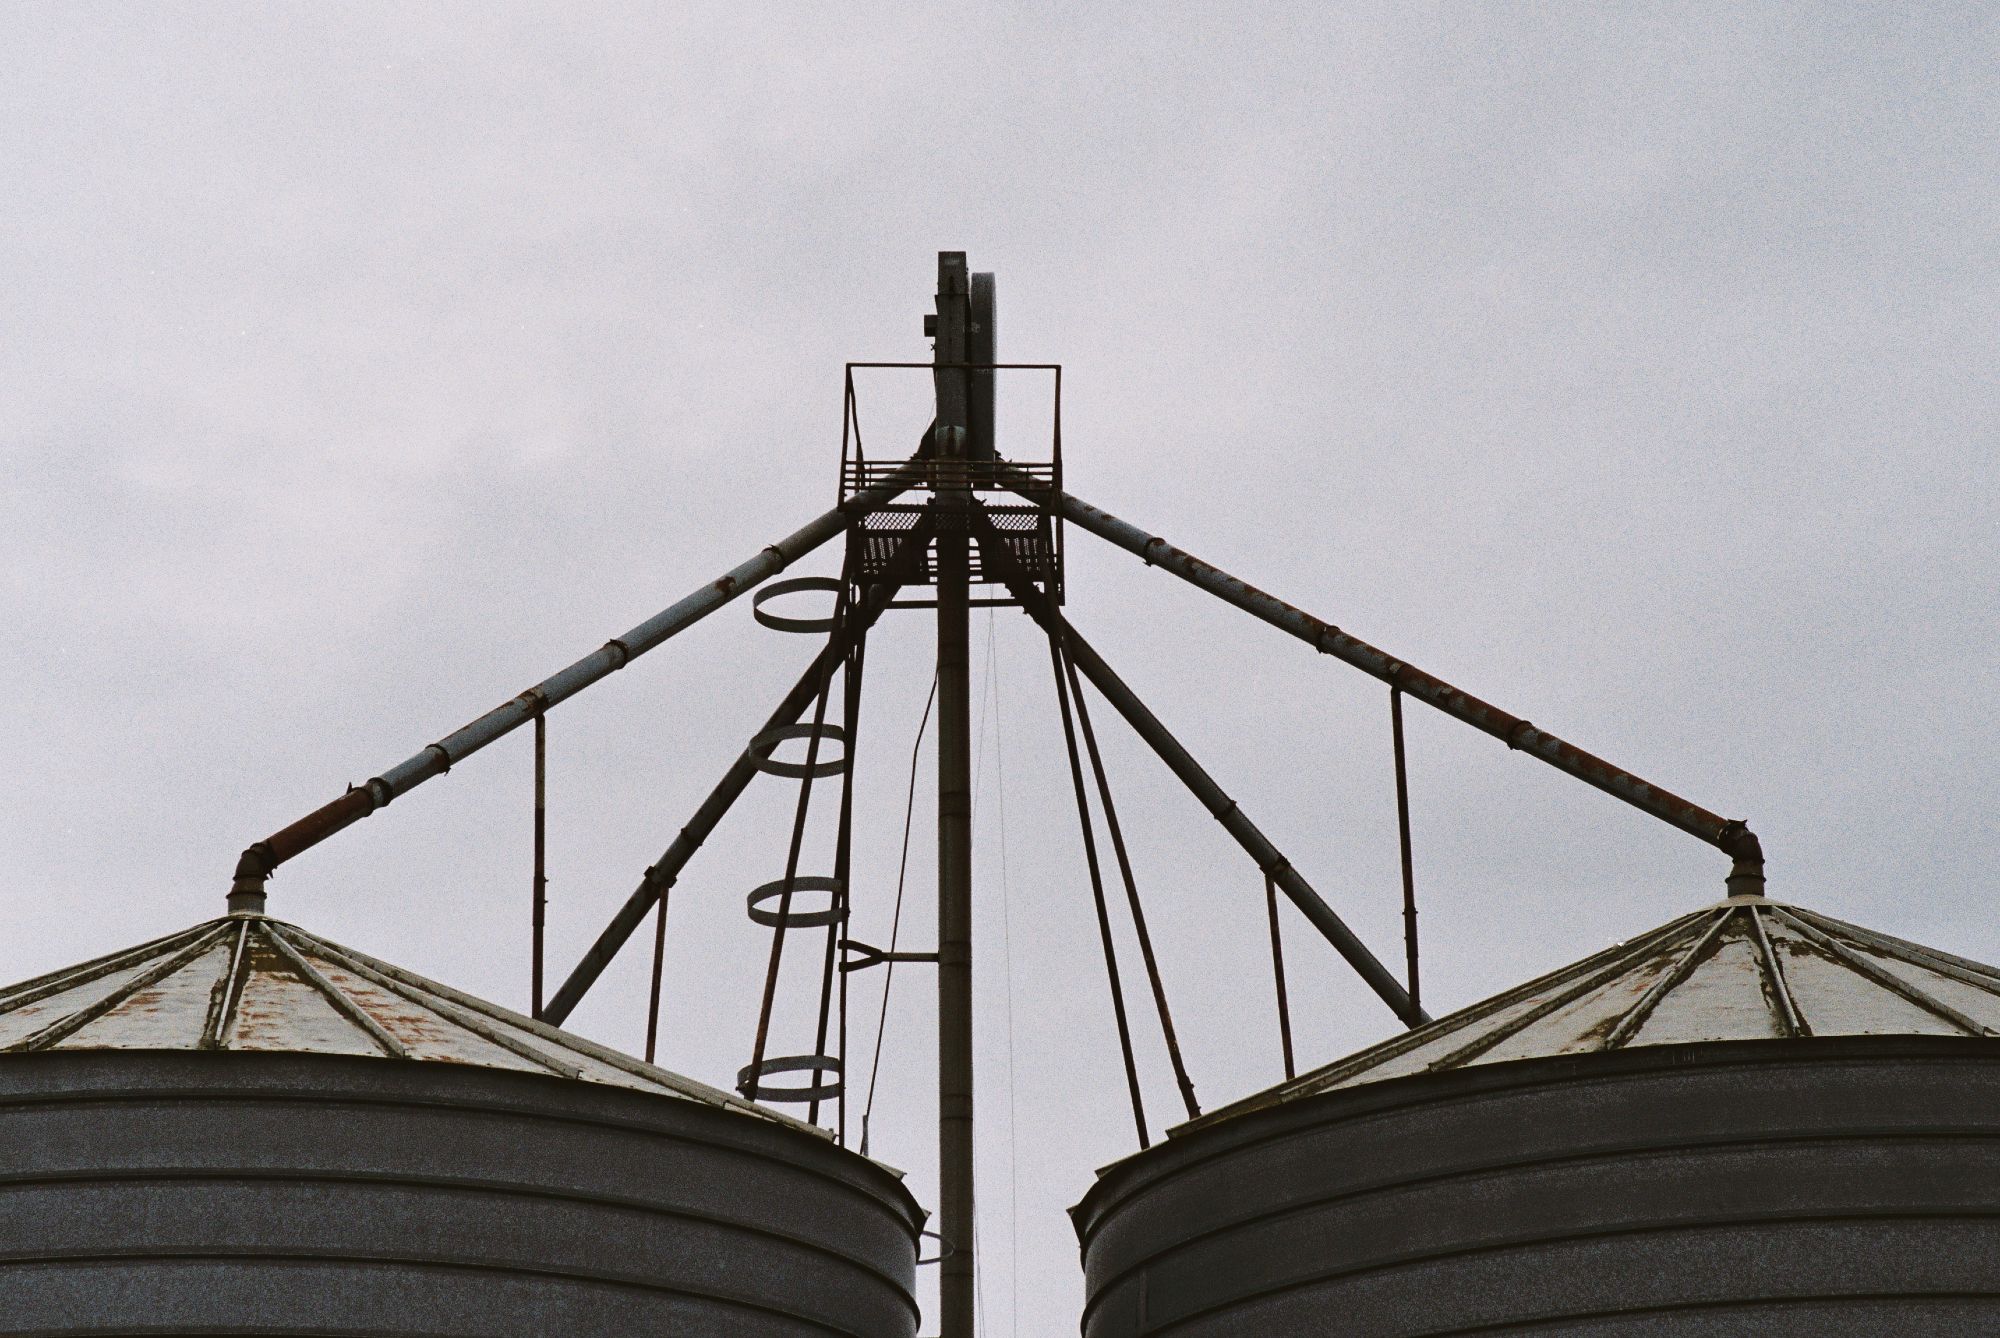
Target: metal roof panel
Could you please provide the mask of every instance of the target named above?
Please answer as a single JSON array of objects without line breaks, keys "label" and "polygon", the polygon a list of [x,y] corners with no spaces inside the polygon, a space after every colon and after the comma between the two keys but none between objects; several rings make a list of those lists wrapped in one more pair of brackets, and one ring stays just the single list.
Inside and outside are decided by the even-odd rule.
[{"label": "metal roof panel", "polygon": [[1836,1035],[2000,1035],[2000,970],[1758,896],[1738,896],[1680,918],[1508,991],[1191,1121],[1173,1132],[1192,1130],[1240,1113],[1329,1091],[1414,1074],[1506,1061],[1652,1045]]},{"label": "metal roof panel", "polygon": [[827,1137],[825,1131],[457,990],[260,914],[239,913],[0,990],[0,1050],[223,1049],[368,1056],[528,1071],[628,1088],[719,1107]]}]

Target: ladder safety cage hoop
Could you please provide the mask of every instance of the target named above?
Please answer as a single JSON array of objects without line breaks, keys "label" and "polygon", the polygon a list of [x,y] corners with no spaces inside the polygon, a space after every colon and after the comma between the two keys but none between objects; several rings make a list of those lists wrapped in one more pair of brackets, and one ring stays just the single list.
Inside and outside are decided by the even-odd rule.
[{"label": "ladder safety cage hoop", "polygon": [[782,878],[757,886],[746,895],[746,907],[749,918],[756,923],[774,928],[782,924],[792,928],[824,927],[844,923],[847,917],[843,882],[839,878],[821,875],[797,875],[790,880],[790,890],[794,895],[804,892],[827,892],[831,898],[828,907],[820,910],[787,912],[765,906],[766,902],[784,900],[788,881]]},{"label": "ladder safety cage hoop", "polygon": [[[767,774],[794,779],[825,778],[842,774],[847,768],[846,746],[848,741],[845,729],[839,724],[823,723],[816,727],[810,723],[793,723],[765,729],[753,738],[748,753],[756,769]],[[841,745],[843,754],[832,759],[820,758],[810,767],[804,762],[782,761],[769,753],[779,744],[793,740],[812,740],[817,736],[821,741],[830,740]]]},{"label": "ladder safety cage hoop", "polygon": [[804,576],[769,583],[759,588],[752,596],[752,616],[760,625],[782,632],[808,634],[830,632],[835,626],[834,616],[808,617],[784,615],[768,611],[764,606],[769,601],[786,595],[806,593],[831,593],[837,596],[844,592],[845,585],[838,577]]},{"label": "ladder safety cage hoop", "polygon": [[[842,1061],[837,1057],[822,1054],[769,1057],[739,1069],[736,1089],[748,1099],[773,1103],[800,1104],[837,1099],[844,1090]],[[787,1073],[810,1073],[812,1080],[788,1085],[773,1085],[762,1081],[769,1076]]]}]

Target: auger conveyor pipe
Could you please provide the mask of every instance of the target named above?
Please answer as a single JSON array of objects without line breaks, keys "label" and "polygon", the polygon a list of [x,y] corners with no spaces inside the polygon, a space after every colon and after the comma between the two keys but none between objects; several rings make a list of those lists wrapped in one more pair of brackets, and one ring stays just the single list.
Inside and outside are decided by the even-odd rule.
[{"label": "auger conveyor pipe", "polygon": [[310,814],[247,848],[239,858],[230,895],[231,909],[261,910],[265,882],[276,867],[370,814],[646,653],[781,571],[843,531],[852,514],[887,503],[921,479],[920,466],[913,464],[910,474],[864,490],[738,566],[562,670]]},{"label": "auger conveyor pipe", "polygon": [[1720,849],[1734,861],[1727,883],[1731,894],[1762,894],[1764,857],[1758,837],[1741,821],[1724,818],[1651,783],[1387,653],[1279,599],[1112,514],[1058,490],[1023,485],[1014,489],[1028,500],[1282,630],[1429,705]]}]

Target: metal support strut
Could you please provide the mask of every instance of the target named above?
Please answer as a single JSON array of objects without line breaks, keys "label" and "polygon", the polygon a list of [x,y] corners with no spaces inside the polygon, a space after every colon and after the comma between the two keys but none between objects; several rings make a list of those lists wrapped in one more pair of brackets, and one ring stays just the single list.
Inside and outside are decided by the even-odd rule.
[{"label": "metal support strut", "polygon": [[1418,926],[1414,884],[1409,802],[1400,688],[1392,687],[1390,693],[1395,784],[1397,804],[1408,988],[1413,1007],[1420,1005],[1419,953]]},{"label": "metal support strut", "polygon": [[230,893],[229,910],[263,911],[266,883],[276,867],[386,805],[423,782],[448,771],[450,767],[646,653],[780,571],[847,528],[850,509],[864,509],[888,503],[921,479],[922,469],[912,461],[911,472],[855,495],[779,542],[554,675],[367,782],[244,850],[237,864]]},{"label": "metal support strut", "polygon": [[1313,646],[1471,726],[1720,849],[1734,861],[1726,882],[1730,895],[1763,895],[1764,857],[1759,840],[1742,821],[1726,819],[1646,781],[1374,647],[1123,520],[1059,490],[1037,489],[1018,479],[1009,484],[1019,495]]},{"label": "metal support strut", "polygon": [[546,908],[546,800],[547,732],[545,715],[538,712],[535,718],[534,745],[534,801],[531,945],[531,1015],[539,1015],[543,1004]]},{"label": "metal support strut", "polygon": [[1201,1113],[1190,1076],[1185,1067],[1164,986],[1102,758],[1090,720],[1087,701],[1072,661],[1065,655],[1061,657],[1061,670],[1066,676],[1098,792],[1133,922],[1136,938],[1161,1027],[1163,1039],[1188,1119],[1197,1118]]},{"label": "metal support strut", "polygon": [[[866,648],[866,637],[855,637],[843,675],[843,722],[847,735],[847,765],[843,773],[838,821],[834,879],[837,887],[823,951],[821,988],[814,1054],[835,1053],[842,1067],[842,1088],[839,1096],[838,1139],[845,1147],[847,1103],[846,1071],[848,1012],[847,974],[837,972],[839,946],[850,916],[851,893],[854,750],[857,744],[862,678]],[[838,992],[838,1051],[828,1052],[829,1015]],[[808,1122],[818,1123],[819,1103],[814,1101],[809,1107]]]},{"label": "metal support strut", "polygon": [[1115,947],[1108,913],[1094,831],[1080,760],[1072,708],[1072,687],[1067,678],[1060,640],[1050,635],[1050,653],[1075,800],[1117,1032],[1138,1141],[1142,1150],[1151,1146]]},{"label": "metal support strut", "polygon": [[[774,929],[751,1061],[739,1074],[738,1091],[754,1099],[763,1091],[760,1082],[766,1071],[766,1049],[787,931],[792,921],[792,900],[798,884],[798,868],[806,832],[812,788],[817,769],[819,747],[825,731],[825,714],[831,692],[832,675],[829,671],[819,684],[784,876],[781,886],[777,911],[771,922]],[[836,634],[829,646],[829,653],[842,642],[838,629],[847,616],[844,590],[834,618]],[[841,891],[837,886],[830,893],[833,899],[831,915],[839,915]],[[814,1058],[826,1058],[821,1051],[814,1051]],[[844,651],[840,658],[844,663],[849,657]],[[811,1102],[816,1111],[818,1100],[816,1096]],[[850,649],[854,638],[845,638]],[[814,1070],[823,1076],[827,1069]]]},{"label": "metal support strut", "polygon": [[[649,868],[637,887],[546,1006],[540,1020],[559,1026],[608,966],[659,897],[663,895],[756,774],[776,742],[768,737],[771,730],[794,723],[818,695],[820,683],[837,668],[846,651],[846,639],[837,632],[835,640],[823,649],[799,681],[788,692],[751,745],[740,755],[655,865]],[[873,591],[862,603],[851,633],[859,636],[882,614],[898,587],[886,584]],[[912,543],[926,532],[912,533]]]},{"label": "metal support strut", "polygon": [[1295,1058],[1287,987],[1284,968],[1282,938],[1275,882],[1267,875],[1264,879],[1272,956],[1274,982],[1282,1059],[1285,1077],[1288,1081],[1296,1077]]},{"label": "metal support strut", "polygon": [[963,364],[991,361],[990,279],[983,285],[987,320],[974,317],[972,287],[963,252],[940,253],[934,355],[939,367],[934,373],[937,412],[932,434],[937,483],[932,505],[939,519],[936,545],[938,729],[937,744],[939,1195],[940,1338],[974,1338],[976,1310],[974,1216],[971,780],[967,528],[973,504],[960,461],[992,458],[991,423],[975,424],[972,379]]},{"label": "metal support strut", "polygon": [[656,1062],[663,978],[667,920],[670,888],[663,888],[658,899],[653,957],[650,980],[645,1056],[647,1063]]},{"label": "metal support strut", "polygon": [[991,535],[990,527],[978,528],[988,568],[1003,574],[1010,592],[1045,631],[1059,637],[1077,667],[1226,830],[1391,1009],[1411,1027],[1431,1019],[1412,1006],[1404,988],[1280,852],[1086,641],[1074,630]]}]

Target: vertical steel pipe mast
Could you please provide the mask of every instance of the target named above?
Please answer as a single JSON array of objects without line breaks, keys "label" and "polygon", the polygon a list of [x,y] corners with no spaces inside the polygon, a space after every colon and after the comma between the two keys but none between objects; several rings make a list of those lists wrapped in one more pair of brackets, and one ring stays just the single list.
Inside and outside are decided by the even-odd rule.
[{"label": "vertical steel pipe mast", "polygon": [[934,339],[936,413],[931,442],[935,474],[938,722],[938,1012],[940,1308],[940,1338],[973,1338],[975,1322],[972,957],[972,886],[969,643],[969,534],[972,502],[965,461],[993,459],[991,372],[985,373],[984,395],[974,395],[974,374],[966,363],[992,363],[992,277],[977,275],[979,312],[963,252],[940,253]]}]

